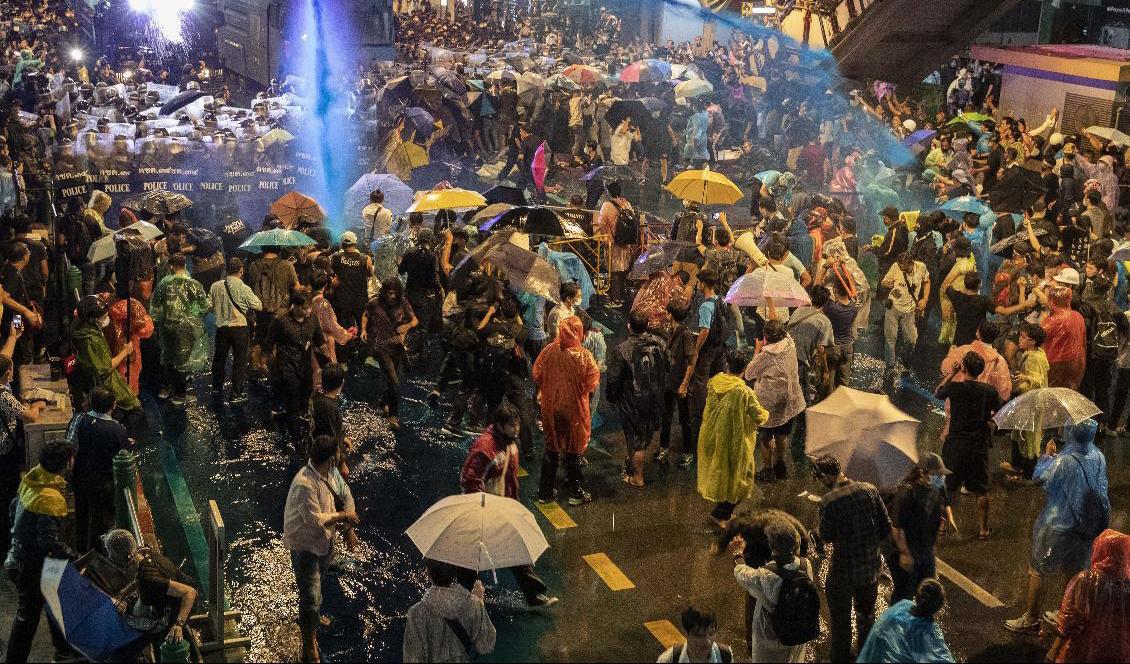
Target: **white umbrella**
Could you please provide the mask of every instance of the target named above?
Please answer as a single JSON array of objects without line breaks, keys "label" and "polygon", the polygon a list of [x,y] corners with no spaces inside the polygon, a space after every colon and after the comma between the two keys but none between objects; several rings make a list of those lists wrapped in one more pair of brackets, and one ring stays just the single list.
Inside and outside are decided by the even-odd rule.
[{"label": "white umbrella", "polygon": [[1117,262],[1130,260],[1130,242],[1125,242],[1117,245],[1112,253],[1108,258],[1108,261]]},{"label": "white umbrella", "polygon": [[806,410],[806,454],[813,456],[828,454],[839,460],[845,475],[852,479],[870,482],[881,488],[893,485],[900,481],[918,460],[916,437],[919,421],[896,408],[885,394],[875,394],[840,386],[829,397]]},{"label": "white umbrella", "polygon": [[487,493],[455,495],[441,500],[428,509],[406,532],[408,536],[426,558],[477,571],[484,571],[533,564],[548,548],[548,544],[532,513],[516,500]]},{"label": "white umbrella", "polygon": [[1035,389],[1016,397],[1004,405],[994,416],[994,421],[999,429],[1005,429],[1027,431],[1037,431],[1078,424],[1102,412],[1096,405],[1081,394],[1068,388],[1055,387]]},{"label": "white umbrella", "polygon": [[809,295],[794,277],[791,271],[783,272],[765,268],[757,268],[753,272],[744,275],[734,282],[725,298],[727,303],[743,306],[763,306],[767,304],[767,299],[772,298],[775,306],[784,307],[797,307],[811,304]]},{"label": "white umbrella", "polygon": [[1097,126],[1090,126],[1085,131],[1090,135],[1107,141],[1114,144],[1124,146],[1130,146],[1130,136],[1116,129],[1107,127]]},{"label": "white umbrella", "polygon": [[115,258],[117,254],[116,243],[121,236],[127,234],[134,234],[147,241],[151,241],[165,235],[158,227],[148,222],[138,221],[114,233],[106,235],[92,243],[88,250],[88,259],[92,264]]}]

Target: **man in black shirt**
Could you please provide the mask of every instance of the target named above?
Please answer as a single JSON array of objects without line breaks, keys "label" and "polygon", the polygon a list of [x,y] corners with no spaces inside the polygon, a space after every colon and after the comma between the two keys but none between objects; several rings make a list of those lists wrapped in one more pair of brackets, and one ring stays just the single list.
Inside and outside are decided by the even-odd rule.
[{"label": "man in black shirt", "polygon": [[358,326],[368,298],[368,281],[373,272],[373,259],[357,250],[357,235],[350,230],[341,235],[341,251],[333,255],[331,264],[333,273],[337,276],[338,282],[333,291],[332,303],[340,324],[346,328]]},{"label": "man in black shirt", "polygon": [[313,373],[314,349],[324,346],[324,340],[321,328],[316,318],[311,317],[310,295],[300,290],[290,294],[290,306],[287,313],[273,321],[269,334],[270,340],[275,349],[273,373],[275,398],[283,409],[287,431],[296,442],[302,435],[300,426],[306,414],[313,388]]},{"label": "man in black shirt", "polygon": [[909,232],[906,222],[901,219],[898,209],[892,206],[888,206],[881,211],[882,220],[887,229],[886,233],[879,250],[878,257],[881,275],[885,275],[896,260],[899,255],[909,249]]},{"label": "man in black shirt", "polygon": [[[0,318],[0,329],[9,330],[14,315],[18,314],[22,316],[25,330],[42,328],[42,318],[32,307],[23,271],[28,267],[31,257],[31,253],[27,246],[21,242],[15,242],[9,248],[8,259],[0,271],[0,301],[3,305],[3,314]],[[14,374],[18,383],[20,366],[32,362],[33,334],[25,334],[18,339],[12,358],[14,365]]]},{"label": "man in black shirt", "polygon": [[[947,478],[947,487],[951,496],[956,496],[962,485],[978,496],[979,538],[986,541],[991,534],[988,526],[989,498],[988,453],[991,435],[991,419],[1002,404],[994,387],[976,380],[985,369],[985,362],[977,353],[970,351],[959,363],[955,363],[950,374],[944,378],[935,391],[937,398],[950,400],[951,421],[949,431],[942,448],[942,457],[945,465],[953,471]],[[959,373],[963,375],[963,381],[952,382]]]},{"label": "man in black shirt", "polygon": [[90,395],[91,411],[77,417],[73,425],[74,443],[78,444],[72,481],[75,495],[75,548],[81,553],[95,547],[99,536],[114,526],[113,458],[119,451],[130,448],[132,444],[123,425],[113,419],[112,414],[115,407],[115,398],[109,390],[103,387],[96,387]]},{"label": "man in black shirt", "polygon": [[435,242],[434,232],[430,229],[423,228],[417,233],[416,246],[402,257],[398,271],[406,277],[405,291],[408,299],[419,320],[423,330],[432,333],[438,332],[442,324],[441,306],[443,298],[439,260],[432,248]]},{"label": "man in black shirt", "polygon": [[994,312],[1003,316],[1008,316],[1029,307],[1029,303],[1021,302],[1009,307],[998,306],[991,297],[979,294],[982,278],[975,272],[968,272],[963,277],[965,292],[959,291],[950,286],[946,293],[952,304],[956,319],[956,324],[953,342],[953,346],[962,346],[973,342],[976,338],[976,333],[987,313]]},{"label": "man in black shirt", "polygon": [[341,364],[333,363],[326,366],[322,372],[321,381],[321,389],[313,396],[312,403],[313,430],[312,435],[313,439],[323,435],[331,437],[339,443],[339,450],[343,450],[346,439],[344,432],[343,418],[338,400],[344,383],[345,369]]}]

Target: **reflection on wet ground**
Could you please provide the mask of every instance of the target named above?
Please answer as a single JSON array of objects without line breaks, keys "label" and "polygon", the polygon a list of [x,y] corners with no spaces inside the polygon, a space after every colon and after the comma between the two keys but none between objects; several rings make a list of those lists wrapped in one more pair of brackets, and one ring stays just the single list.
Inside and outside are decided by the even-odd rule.
[{"label": "reflection on wet ground", "polygon": [[[551,546],[537,567],[562,603],[544,613],[528,612],[509,575],[501,575],[497,586],[486,574],[488,606],[499,632],[498,649],[488,661],[652,661],[663,649],[642,624],[658,619],[678,623],[678,614],[689,602],[712,608],[720,615],[720,640],[744,651],[743,596],[733,581],[728,558],[706,553],[712,536],[704,521],[709,508],[695,492],[694,473],[659,464],[649,466],[647,490],[627,493],[618,480],[623,443],[613,416],[606,415],[606,425],[596,431],[585,474],[596,503],[578,508],[565,508],[578,527],[557,531],[538,515]],[[444,413],[431,410],[424,401],[440,358],[438,348],[431,347],[413,360],[402,406],[402,428],[395,436],[374,407],[381,381],[372,369],[360,369],[350,376],[343,404],[349,432],[356,442],[350,481],[362,520],[359,551],[345,553],[325,587],[324,612],[333,622],[321,635],[322,652],[328,661],[399,661],[405,613],[427,586],[418,553],[402,532],[437,499],[458,492],[458,473],[470,438],[455,439],[440,432]],[[164,444],[172,447],[198,510],[210,499],[218,500],[228,527],[230,604],[244,613],[244,628],[253,641],[250,661],[297,661],[296,596],[288,553],[280,542],[282,511],[289,482],[300,463],[270,423],[269,389],[259,384],[245,405],[215,410],[194,402],[182,416],[155,408],[164,418]],[[1023,589],[1030,525],[1043,501],[1038,488],[1001,486],[993,490],[994,542],[976,542],[972,499],[959,500],[955,508],[962,534],[941,541],[938,555],[1011,608],[990,610],[949,582],[949,605],[940,620],[959,660],[1038,660],[1043,656],[1032,643],[1005,634],[999,623],[1015,611]],[[919,449],[936,451],[943,412],[924,396],[937,377],[938,354],[921,353],[912,362],[913,377],[894,398],[897,404],[922,421]],[[794,471],[791,480],[761,487],[738,511],[773,505],[791,512],[806,523],[815,524],[816,506],[798,493],[817,490],[805,473]],[[612,593],[581,557],[603,551],[635,583],[634,589]],[[1126,487],[1120,448],[1108,447],[1116,528],[1126,523],[1119,499]],[[884,362],[857,351],[855,373],[858,388],[878,390]],[[174,560],[191,556],[191,534],[167,536]],[[827,632],[808,648],[807,660],[827,660]],[[527,461],[531,477],[523,479],[523,495],[531,507],[537,462]],[[865,352],[882,353],[876,339],[870,334],[858,346]],[[157,485],[154,458],[145,463],[148,484]],[[1005,451],[996,446],[992,467]],[[890,587],[884,582],[879,610]]]}]

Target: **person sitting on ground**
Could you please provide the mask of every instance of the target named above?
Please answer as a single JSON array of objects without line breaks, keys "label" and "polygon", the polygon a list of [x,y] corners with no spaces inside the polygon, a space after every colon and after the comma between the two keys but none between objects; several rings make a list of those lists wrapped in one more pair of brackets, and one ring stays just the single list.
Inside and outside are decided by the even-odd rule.
[{"label": "person sitting on ground", "polygon": [[945,588],[937,579],[929,578],[919,584],[913,601],[906,599],[897,602],[881,615],[872,629],[857,658],[857,662],[955,662],[935,617],[945,604]]},{"label": "person sitting on ground", "polygon": [[686,638],[685,642],[669,648],[661,654],[657,660],[658,664],[666,664],[682,662],[717,662],[728,664],[734,661],[734,654],[729,646],[718,644],[715,640],[717,632],[717,620],[713,612],[690,606],[680,615],[680,623]]}]

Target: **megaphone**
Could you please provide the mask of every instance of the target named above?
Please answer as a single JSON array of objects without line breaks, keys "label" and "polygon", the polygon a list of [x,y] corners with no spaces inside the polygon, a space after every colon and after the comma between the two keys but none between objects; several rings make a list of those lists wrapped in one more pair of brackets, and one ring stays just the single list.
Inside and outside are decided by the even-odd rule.
[{"label": "megaphone", "polygon": [[734,247],[739,250],[747,254],[755,264],[759,266],[767,264],[767,258],[758,247],[754,235],[751,231],[745,231],[738,236],[734,242]]}]

